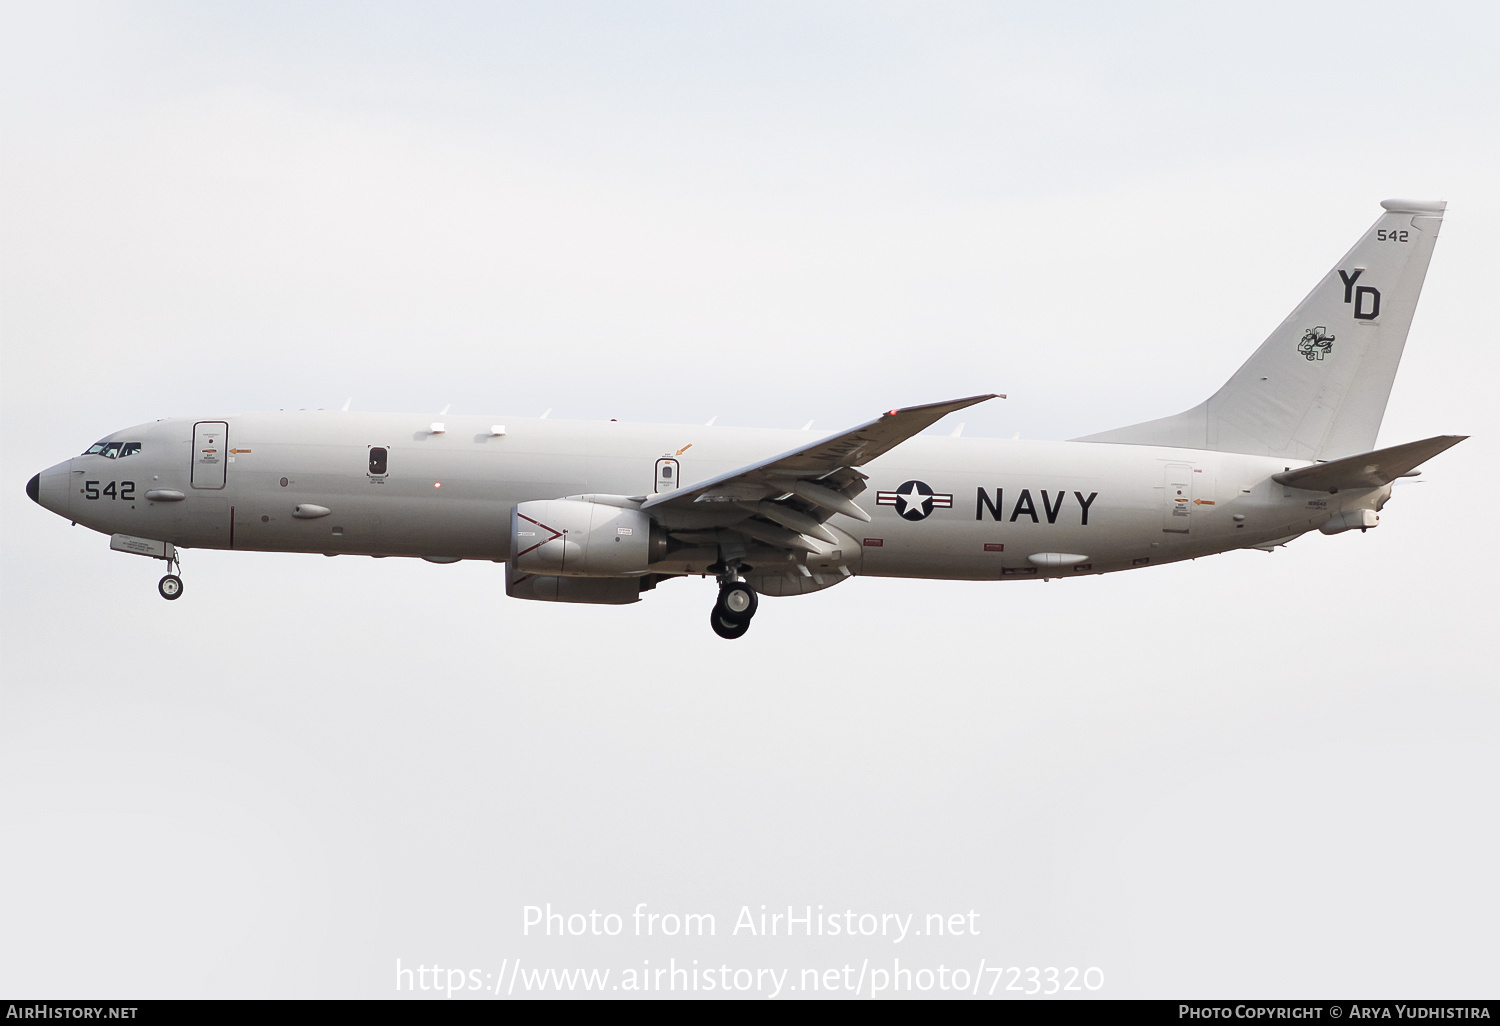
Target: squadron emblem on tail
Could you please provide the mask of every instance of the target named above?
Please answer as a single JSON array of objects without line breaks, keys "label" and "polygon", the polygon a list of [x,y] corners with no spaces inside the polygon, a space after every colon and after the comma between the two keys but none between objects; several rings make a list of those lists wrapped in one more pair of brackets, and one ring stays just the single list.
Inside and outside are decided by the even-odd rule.
[{"label": "squadron emblem on tail", "polygon": [[1322,360],[1326,354],[1330,353],[1336,336],[1324,334],[1326,327],[1321,325],[1306,330],[1298,344],[1298,350],[1308,361]]}]

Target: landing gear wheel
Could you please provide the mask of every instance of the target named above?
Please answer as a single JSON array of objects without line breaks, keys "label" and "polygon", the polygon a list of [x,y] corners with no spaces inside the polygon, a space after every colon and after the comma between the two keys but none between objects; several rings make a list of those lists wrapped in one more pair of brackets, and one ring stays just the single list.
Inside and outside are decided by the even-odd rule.
[{"label": "landing gear wheel", "polygon": [[758,608],[758,597],[753,588],[742,580],[721,586],[715,609],[715,615],[729,623],[748,623]]},{"label": "landing gear wheel", "polygon": [[158,591],[163,598],[169,600],[177,600],[183,592],[183,583],[179,576],[168,574],[160,579],[158,586]]},{"label": "landing gear wheel", "polygon": [[750,624],[748,619],[736,622],[724,619],[717,606],[711,612],[711,625],[714,631],[719,637],[732,640],[741,637],[748,631]]}]

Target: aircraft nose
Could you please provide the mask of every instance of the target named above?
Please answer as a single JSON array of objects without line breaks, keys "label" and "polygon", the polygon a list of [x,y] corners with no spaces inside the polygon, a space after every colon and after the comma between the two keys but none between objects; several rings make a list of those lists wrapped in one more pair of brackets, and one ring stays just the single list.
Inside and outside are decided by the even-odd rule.
[{"label": "aircraft nose", "polygon": [[55,465],[32,477],[26,487],[27,495],[44,508],[60,515],[68,515],[70,485],[69,481],[71,460]]}]

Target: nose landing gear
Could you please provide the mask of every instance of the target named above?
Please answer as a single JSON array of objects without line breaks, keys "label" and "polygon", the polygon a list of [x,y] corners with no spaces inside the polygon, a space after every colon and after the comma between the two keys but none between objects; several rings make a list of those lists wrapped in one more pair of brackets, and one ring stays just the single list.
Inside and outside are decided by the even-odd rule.
[{"label": "nose landing gear", "polygon": [[158,584],[159,595],[167,600],[177,600],[183,593],[183,583],[178,573],[181,564],[174,558],[167,559],[169,573],[161,578]]},{"label": "nose landing gear", "polygon": [[710,622],[715,633],[722,638],[733,639],[743,636],[748,630],[752,619],[758,607],[758,598],[753,588],[747,583],[738,579],[733,570],[721,574],[719,595],[711,612]]}]

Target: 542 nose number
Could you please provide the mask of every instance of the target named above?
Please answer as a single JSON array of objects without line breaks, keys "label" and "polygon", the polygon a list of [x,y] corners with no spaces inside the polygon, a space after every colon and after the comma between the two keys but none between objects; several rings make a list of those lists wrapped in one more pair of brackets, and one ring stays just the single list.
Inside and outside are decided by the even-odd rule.
[{"label": "542 nose number", "polygon": [[132,481],[125,481],[117,483],[112,481],[104,485],[102,491],[98,480],[84,482],[83,493],[88,500],[97,500],[102,498],[117,499],[127,501],[134,501],[136,484]]}]

